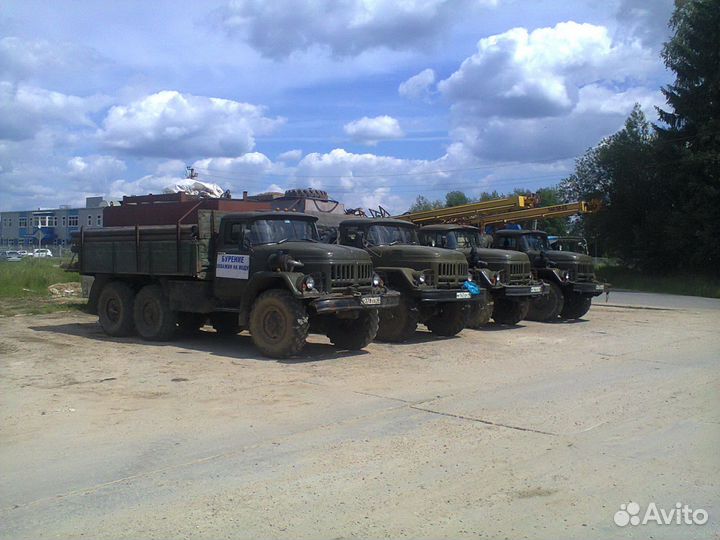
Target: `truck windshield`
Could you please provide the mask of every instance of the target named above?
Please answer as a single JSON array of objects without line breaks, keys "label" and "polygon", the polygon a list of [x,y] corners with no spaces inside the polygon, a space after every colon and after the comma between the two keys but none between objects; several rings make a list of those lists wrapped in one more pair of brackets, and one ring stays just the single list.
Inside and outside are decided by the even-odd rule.
[{"label": "truck windshield", "polygon": [[525,240],[528,246],[528,250],[535,251],[545,251],[549,250],[547,239],[544,235],[530,234],[525,236]]},{"label": "truck windshield", "polygon": [[384,225],[372,225],[369,229],[367,237],[367,241],[371,244],[376,245],[417,244],[418,240],[416,229],[412,227],[396,225],[382,224]]},{"label": "truck windshield", "polygon": [[252,245],[278,243],[292,241],[310,241],[315,242],[319,241],[317,230],[314,222],[306,219],[263,219],[252,222],[249,238]]},{"label": "truck windshield", "polygon": [[448,234],[447,243],[447,247],[451,249],[467,249],[479,246],[479,236],[475,231],[469,230],[457,230]]}]

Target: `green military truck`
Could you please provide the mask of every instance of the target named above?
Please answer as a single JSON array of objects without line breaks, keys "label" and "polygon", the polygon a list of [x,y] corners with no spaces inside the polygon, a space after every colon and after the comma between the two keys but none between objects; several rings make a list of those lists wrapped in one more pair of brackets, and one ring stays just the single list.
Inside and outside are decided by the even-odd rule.
[{"label": "green military truck", "polygon": [[477,328],[488,323],[490,318],[500,324],[515,325],[527,315],[531,300],[547,293],[546,287],[541,281],[537,281],[532,274],[530,260],[526,254],[516,251],[503,250],[486,247],[486,239],[477,227],[458,224],[436,224],[422,227],[419,232],[420,244],[457,250],[465,256],[476,282],[488,291],[489,299],[485,306],[477,305],[472,311],[468,323],[468,327]]},{"label": "green military truck", "polygon": [[466,325],[471,305],[488,301],[486,292],[473,284],[465,258],[460,253],[420,245],[417,234],[417,226],[405,221],[388,218],[360,218],[346,220],[340,223],[338,233],[338,244],[364,248],[372,259],[375,271],[386,285],[402,294],[399,306],[381,312],[377,338],[384,341],[401,342],[413,337],[418,323],[424,324],[432,333],[443,336],[453,336],[460,332]]},{"label": "green military truck", "polygon": [[399,306],[400,294],[387,289],[373,270],[371,259],[365,251],[345,246],[323,244],[319,240],[314,216],[288,212],[258,212],[228,213],[200,210],[196,225],[111,227],[83,230],[75,235],[73,249],[78,256],[73,268],[83,275],[95,277],[89,296],[89,305],[97,310],[102,328],[111,336],[126,336],[136,333],[147,340],[168,340],[179,330],[195,331],[209,321],[219,333],[235,333],[248,328],[256,346],[264,355],[281,358],[298,353],[304,346],[309,332],[324,332],[337,347],[354,350],[361,349],[374,339],[379,323],[378,310]]},{"label": "green military truck", "polygon": [[550,249],[546,232],[541,231],[521,230],[501,230],[494,233],[493,247],[509,250],[521,251],[527,254],[533,267],[534,274],[548,284],[548,294],[535,299],[531,303],[527,319],[539,321],[552,321],[560,317],[564,319],[579,319],[587,313],[591,306],[592,298],[606,292],[607,285],[596,280],[592,258],[585,254],[566,251],[558,251]]}]

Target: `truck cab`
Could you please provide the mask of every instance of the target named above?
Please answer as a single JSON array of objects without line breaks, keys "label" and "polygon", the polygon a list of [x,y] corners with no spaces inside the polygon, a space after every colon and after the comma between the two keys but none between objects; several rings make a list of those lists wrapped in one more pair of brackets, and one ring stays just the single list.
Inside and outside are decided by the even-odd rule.
[{"label": "truck cab", "polygon": [[549,295],[533,300],[527,317],[533,320],[548,321],[561,317],[565,319],[578,319],[584,316],[590,308],[592,298],[606,292],[606,284],[596,281],[592,258],[585,254],[551,249],[548,240],[548,234],[542,231],[520,230],[499,230],[494,233],[493,247],[506,250],[522,251],[529,257],[535,275],[549,285]]},{"label": "truck cab", "polygon": [[494,249],[489,247],[492,241],[491,237],[482,235],[480,229],[469,225],[453,224],[437,224],[422,227],[419,231],[420,242],[424,245],[455,250],[463,254],[477,283],[488,291],[490,296],[485,310],[477,309],[472,313],[468,326],[476,328],[488,322],[491,317],[499,324],[516,324],[527,315],[531,299],[547,293],[545,285],[533,277],[529,257],[524,253],[517,251]]},{"label": "truck cab", "polygon": [[406,221],[389,218],[360,218],[343,221],[339,226],[338,241],[341,245],[362,248],[370,255],[375,271],[388,286],[402,294],[400,306],[381,312],[378,339],[395,342],[405,341],[414,335],[418,323],[425,324],[432,333],[444,336],[457,335],[466,325],[471,306],[478,303],[483,304],[487,303],[487,292],[475,284],[473,276],[469,274],[467,261],[460,253],[422,245],[419,240],[416,226]]}]

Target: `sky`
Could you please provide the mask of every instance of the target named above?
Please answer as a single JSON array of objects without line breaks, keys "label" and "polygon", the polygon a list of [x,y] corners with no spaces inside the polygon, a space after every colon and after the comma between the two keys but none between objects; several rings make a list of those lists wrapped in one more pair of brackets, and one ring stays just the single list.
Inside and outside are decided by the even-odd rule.
[{"label": "sky", "polygon": [[350,207],[384,207],[393,212],[405,211],[418,194],[435,200],[454,189],[475,197],[482,191],[508,192],[517,187],[531,190],[554,184],[572,172],[575,158],[621,127],[636,102],[651,120],[656,120],[655,106],[665,106],[660,87],[673,81],[659,54],[668,37],[672,0],[250,0],[62,1],[5,0],[0,8],[0,211],[82,205],[87,195],[117,199],[125,195],[156,193],[186,178],[186,166],[193,166],[200,180],[216,183],[236,195],[311,186],[322,189]]}]

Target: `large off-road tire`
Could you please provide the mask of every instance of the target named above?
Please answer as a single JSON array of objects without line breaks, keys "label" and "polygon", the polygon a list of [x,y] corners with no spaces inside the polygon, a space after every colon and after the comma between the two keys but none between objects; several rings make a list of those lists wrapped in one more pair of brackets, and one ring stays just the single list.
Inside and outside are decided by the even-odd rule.
[{"label": "large off-road tire", "polygon": [[98,315],[100,324],[106,334],[116,337],[125,337],[133,334],[135,330],[133,315],[133,307],[135,298],[135,294],[132,288],[128,285],[120,281],[114,281],[105,285],[100,292],[97,304]]},{"label": "large off-road tire", "polygon": [[253,341],[260,351],[265,355],[276,358],[284,358],[299,353],[305,345],[309,329],[309,320],[305,306],[288,291],[281,289],[270,289],[259,295],[254,302],[250,313],[249,328]]},{"label": "large off-road tire", "polygon": [[238,313],[230,312],[217,312],[210,315],[210,323],[218,334],[228,336],[237,334],[241,331],[241,327],[239,323],[239,317]]},{"label": "large off-road tire", "polygon": [[464,302],[449,302],[440,304],[438,313],[426,321],[425,324],[431,332],[437,335],[448,337],[456,335],[465,328],[468,320],[469,306]]},{"label": "large off-road tire", "polygon": [[415,302],[402,296],[398,306],[380,311],[379,327],[377,332],[376,339],[380,341],[393,342],[397,343],[406,341],[414,336],[419,319],[419,310]]},{"label": "large off-road tire", "polygon": [[167,340],[173,337],[177,330],[177,312],[170,309],[169,301],[163,292],[162,287],[158,285],[145,285],[136,296],[134,304],[134,318],[135,326],[139,335],[146,340],[159,341]]},{"label": "large off-road tire", "polygon": [[379,315],[378,310],[367,310],[359,313],[358,319],[333,319],[328,322],[328,327],[327,336],[334,345],[342,349],[353,350],[360,350],[367,346],[375,337],[378,331],[379,323]]},{"label": "large off-road tire", "polygon": [[575,293],[570,293],[565,297],[563,309],[560,314],[561,318],[568,319],[579,319],[585,315],[590,309],[593,297],[580,295]]},{"label": "large off-road tire", "polygon": [[177,323],[180,334],[189,335],[197,334],[207,321],[207,315],[202,313],[186,312],[177,312]]},{"label": "large off-road tire", "polygon": [[527,316],[530,305],[529,299],[525,299],[517,301],[512,301],[504,298],[496,300],[492,316],[493,320],[498,324],[515,325]]},{"label": "large off-road tire", "polygon": [[476,329],[488,324],[494,309],[494,301],[491,297],[486,303],[478,302],[473,302],[470,308],[466,328]]},{"label": "large off-road tire", "polygon": [[526,319],[536,321],[546,322],[556,320],[563,308],[564,300],[561,288],[555,282],[547,282],[549,291],[548,295],[543,295],[530,301],[530,307]]}]

